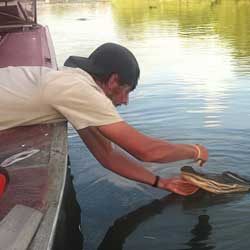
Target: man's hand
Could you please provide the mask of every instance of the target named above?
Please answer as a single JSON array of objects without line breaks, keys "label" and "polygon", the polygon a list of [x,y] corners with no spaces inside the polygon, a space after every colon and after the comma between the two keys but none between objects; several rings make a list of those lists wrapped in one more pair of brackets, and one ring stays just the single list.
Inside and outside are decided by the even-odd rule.
[{"label": "man's hand", "polygon": [[199,187],[196,186],[187,181],[180,177],[174,177],[170,178],[166,178],[168,179],[161,178],[158,186],[159,188],[168,190],[168,191],[184,196],[188,196],[193,194],[199,190]]}]

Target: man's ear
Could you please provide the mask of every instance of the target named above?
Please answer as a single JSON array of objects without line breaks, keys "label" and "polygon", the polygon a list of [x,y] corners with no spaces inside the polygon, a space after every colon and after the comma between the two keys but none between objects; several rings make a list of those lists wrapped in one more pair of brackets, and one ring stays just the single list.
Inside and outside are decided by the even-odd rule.
[{"label": "man's ear", "polygon": [[108,80],[107,85],[110,90],[116,87],[119,83],[119,78],[117,73],[112,73]]}]

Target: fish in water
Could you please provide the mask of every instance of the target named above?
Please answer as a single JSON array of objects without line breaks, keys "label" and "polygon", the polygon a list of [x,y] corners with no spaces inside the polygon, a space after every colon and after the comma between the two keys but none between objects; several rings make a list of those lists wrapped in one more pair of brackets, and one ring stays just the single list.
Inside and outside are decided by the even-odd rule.
[{"label": "fish in water", "polygon": [[6,167],[11,165],[17,162],[25,159],[28,158],[37,153],[41,150],[37,149],[33,149],[31,150],[23,151],[19,153],[13,155],[4,160],[0,165],[2,167]]},{"label": "fish in water", "polygon": [[186,180],[206,191],[218,194],[237,192],[243,192],[250,191],[250,178],[249,180],[229,171],[226,171],[221,174],[211,173],[203,173],[196,171],[190,166],[185,166],[181,168],[181,176]]}]

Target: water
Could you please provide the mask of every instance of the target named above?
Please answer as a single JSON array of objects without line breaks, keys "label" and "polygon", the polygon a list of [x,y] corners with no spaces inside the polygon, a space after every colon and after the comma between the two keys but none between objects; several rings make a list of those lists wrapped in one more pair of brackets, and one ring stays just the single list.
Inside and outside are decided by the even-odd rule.
[{"label": "water", "polygon": [[[110,1],[87,1],[80,3],[40,4],[38,13],[40,22],[49,25],[55,46],[59,67],[71,55],[87,56],[96,47],[105,42],[111,41],[120,43],[132,50],[138,59],[141,69],[140,86],[132,93],[129,106],[118,108],[121,115],[132,125],[146,134],[160,138],[182,143],[202,143],[209,149],[210,157],[206,169],[218,173],[227,170],[250,176],[249,162],[250,158],[250,101],[250,1],[216,0],[165,1],[155,0],[114,0]],[[187,198],[180,197],[124,179],[102,168],[88,152],[74,130],[70,127],[69,134],[70,156],[77,195],[82,211],[82,223],[85,240],[85,249],[125,250],[143,249],[147,250],[222,249],[234,250],[249,249],[250,215],[249,209],[250,201],[250,194],[234,194],[217,196],[203,193]],[[169,164],[144,164],[156,173],[166,177],[178,174],[180,168],[185,162]]]}]

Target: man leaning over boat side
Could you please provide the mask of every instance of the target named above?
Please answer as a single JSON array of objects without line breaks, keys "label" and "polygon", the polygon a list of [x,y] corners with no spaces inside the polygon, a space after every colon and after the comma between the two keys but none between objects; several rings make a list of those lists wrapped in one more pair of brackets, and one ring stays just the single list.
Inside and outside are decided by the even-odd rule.
[{"label": "man leaning over boat side", "polygon": [[[202,166],[208,159],[208,151],[203,145],[178,144],[150,137],[143,134],[125,122],[114,108],[123,104],[127,105],[129,100],[129,93],[136,89],[140,73],[139,67],[135,56],[126,48],[120,45],[112,43],[106,43],[94,50],[88,58],[73,56],[67,58],[64,69],[56,70],[44,67],[9,67],[0,69],[0,131],[13,127],[45,123],[59,122],[65,119],[71,123],[78,132],[83,141],[94,156],[104,167],[126,178],[183,195],[189,195],[196,191],[196,187],[180,178],[165,178],[157,176],[143,166],[143,162],[166,163],[189,159],[199,160]],[[127,151],[132,157],[128,157],[123,150]]]}]

